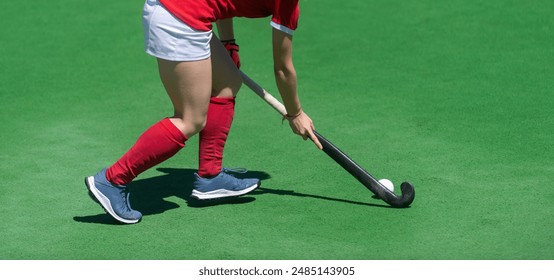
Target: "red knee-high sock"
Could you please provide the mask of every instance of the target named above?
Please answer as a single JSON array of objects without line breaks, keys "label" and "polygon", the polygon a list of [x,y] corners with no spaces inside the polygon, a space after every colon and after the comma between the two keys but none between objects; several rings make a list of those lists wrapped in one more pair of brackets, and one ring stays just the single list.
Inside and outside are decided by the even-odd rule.
[{"label": "red knee-high sock", "polygon": [[142,172],[162,162],[171,157],[184,147],[187,138],[167,117],[152,126],[143,133],[132,147],[115,163],[107,169],[106,174],[107,179],[112,183],[120,185],[126,185],[129,183]]},{"label": "red knee-high sock", "polygon": [[207,115],[207,120],[205,128],[200,132],[199,149],[199,164],[198,175],[202,177],[213,177],[220,173],[222,167],[223,151],[234,116],[235,98],[222,98],[212,97],[210,103]]}]

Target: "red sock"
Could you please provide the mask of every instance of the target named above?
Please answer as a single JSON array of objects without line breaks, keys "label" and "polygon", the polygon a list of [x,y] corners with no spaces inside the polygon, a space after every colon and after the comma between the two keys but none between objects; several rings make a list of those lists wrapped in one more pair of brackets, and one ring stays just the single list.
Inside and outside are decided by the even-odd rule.
[{"label": "red sock", "polygon": [[133,146],[115,163],[107,169],[106,174],[107,179],[112,183],[119,185],[126,185],[129,183],[142,172],[170,158],[185,146],[186,137],[167,117],[148,129],[141,135]]},{"label": "red sock", "polygon": [[198,175],[202,177],[213,177],[220,173],[222,166],[223,152],[227,137],[233,120],[234,114],[235,98],[220,98],[212,97],[210,103],[207,115],[207,120],[205,128],[200,132],[199,149],[199,164]]}]

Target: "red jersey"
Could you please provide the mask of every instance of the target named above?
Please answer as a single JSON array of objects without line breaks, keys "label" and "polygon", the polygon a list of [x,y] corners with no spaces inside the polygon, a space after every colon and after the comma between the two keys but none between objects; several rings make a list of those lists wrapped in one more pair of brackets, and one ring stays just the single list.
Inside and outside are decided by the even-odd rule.
[{"label": "red jersey", "polygon": [[235,17],[260,18],[271,16],[272,26],[285,32],[290,33],[297,28],[299,13],[299,9],[298,0],[160,0],[160,3],[172,14],[179,19],[193,28],[202,31],[208,31],[212,29],[212,23],[220,19]]}]

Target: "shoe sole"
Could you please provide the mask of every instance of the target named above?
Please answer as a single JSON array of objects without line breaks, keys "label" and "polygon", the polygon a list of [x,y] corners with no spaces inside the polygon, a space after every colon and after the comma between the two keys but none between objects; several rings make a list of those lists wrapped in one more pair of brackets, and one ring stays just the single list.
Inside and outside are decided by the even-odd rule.
[{"label": "shoe sole", "polygon": [[104,210],[110,215],[117,220],[123,223],[130,224],[139,223],[140,219],[131,220],[123,218],[117,215],[114,211],[111,205],[110,200],[99,191],[96,187],[94,181],[94,176],[90,176],[85,178],[85,183],[89,192],[89,196],[97,203],[101,205]]},{"label": "shoe sole", "polygon": [[223,198],[230,197],[237,197],[248,193],[254,190],[259,187],[260,183],[257,183],[247,188],[240,191],[230,191],[225,189],[221,189],[208,192],[200,192],[196,190],[192,191],[191,197],[195,198],[199,200],[207,200]]}]

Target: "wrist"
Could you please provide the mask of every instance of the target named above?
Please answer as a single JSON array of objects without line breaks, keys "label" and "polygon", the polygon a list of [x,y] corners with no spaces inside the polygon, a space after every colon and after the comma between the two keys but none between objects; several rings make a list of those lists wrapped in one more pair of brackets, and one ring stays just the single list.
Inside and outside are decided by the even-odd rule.
[{"label": "wrist", "polygon": [[221,40],[220,41],[221,43],[226,44],[236,44],[236,39],[232,38],[233,39]]},{"label": "wrist", "polygon": [[295,112],[297,113],[292,113],[290,114],[288,113],[284,116],[288,119],[293,119],[301,115],[303,111],[302,112],[302,108],[300,108],[300,109]]}]

